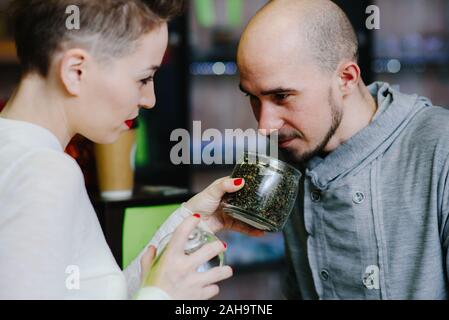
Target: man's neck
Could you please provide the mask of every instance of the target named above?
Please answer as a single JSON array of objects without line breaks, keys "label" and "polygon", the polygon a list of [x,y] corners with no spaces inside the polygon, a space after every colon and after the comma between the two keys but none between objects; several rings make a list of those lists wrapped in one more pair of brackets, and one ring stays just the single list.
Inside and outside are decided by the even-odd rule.
[{"label": "man's neck", "polygon": [[323,151],[326,153],[330,153],[370,124],[376,114],[377,108],[377,104],[375,100],[371,95],[365,84],[361,83],[359,92],[350,97],[346,103],[342,120],[340,125],[333,137]]}]

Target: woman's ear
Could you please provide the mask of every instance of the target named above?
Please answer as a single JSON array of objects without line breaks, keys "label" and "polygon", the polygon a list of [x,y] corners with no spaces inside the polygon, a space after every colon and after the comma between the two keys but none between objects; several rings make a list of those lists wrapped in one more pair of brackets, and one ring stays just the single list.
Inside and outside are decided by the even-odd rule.
[{"label": "woman's ear", "polygon": [[67,92],[71,95],[78,96],[81,92],[81,85],[82,81],[86,75],[87,70],[86,69],[87,62],[89,57],[86,51],[81,49],[70,49],[65,52],[61,60],[59,71],[59,75],[62,83]]}]

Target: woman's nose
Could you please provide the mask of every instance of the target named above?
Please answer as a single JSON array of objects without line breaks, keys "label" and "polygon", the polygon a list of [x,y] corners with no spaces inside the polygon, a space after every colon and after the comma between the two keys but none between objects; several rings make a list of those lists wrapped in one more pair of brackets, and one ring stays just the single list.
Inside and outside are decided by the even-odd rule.
[{"label": "woman's nose", "polygon": [[154,90],[153,88],[149,88],[143,95],[141,98],[139,106],[146,109],[153,109],[156,103],[156,99],[155,95]]}]

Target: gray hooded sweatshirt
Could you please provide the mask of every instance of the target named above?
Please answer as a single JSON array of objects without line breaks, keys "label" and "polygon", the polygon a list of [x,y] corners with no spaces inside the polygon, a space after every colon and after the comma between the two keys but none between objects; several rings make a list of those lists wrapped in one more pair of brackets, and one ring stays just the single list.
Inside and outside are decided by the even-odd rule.
[{"label": "gray hooded sweatshirt", "polygon": [[323,159],[319,157],[312,158],[305,166],[296,205],[284,230],[288,271],[284,287],[287,298],[312,299],[444,299],[448,298],[449,192],[449,111],[439,107],[432,106],[430,101],[416,95],[406,95],[394,90],[386,83],[375,83],[368,87],[378,105],[378,109],[371,123]]}]

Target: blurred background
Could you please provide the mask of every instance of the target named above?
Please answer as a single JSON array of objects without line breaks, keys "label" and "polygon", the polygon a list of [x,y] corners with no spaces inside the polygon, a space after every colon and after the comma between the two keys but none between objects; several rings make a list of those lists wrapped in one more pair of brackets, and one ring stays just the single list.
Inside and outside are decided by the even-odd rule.
[{"label": "blurred background", "polygon": [[[156,77],[157,108],[150,110],[142,110],[137,127],[137,147],[135,159],[135,180],[136,190],[163,190],[179,194],[183,193],[190,194],[200,191],[214,180],[231,173],[232,165],[171,165],[170,160],[170,150],[177,143],[170,141],[170,134],[174,129],[183,128],[192,132],[192,121],[201,121],[202,131],[213,127],[223,133],[225,129],[248,128],[257,128],[247,98],[238,90],[239,78],[235,57],[239,37],[248,21],[267,0],[189,0],[189,12],[171,23],[169,48],[163,66]],[[392,0],[358,1],[334,1],[346,11],[356,29],[360,43],[360,64],[365,82],[384,81],[396,86],[405,93],[415,93],[429,97],[437,105],[445,107],[449,105],[449,0]],[[220,236],[228,242],[227,262],[234,267],[236,277],[223,283],[219,299],[283,299],[279,280],[284,270],[283,257],[283,240],[281,234],[270,234],[260,239],[253,239],[234,233],[225,233]],[[10,29],[6,22],[5,8],[10,1],[0,0],[0,109],[8,99],[21,76]],[[95,161],[93,160],[92,143],[77,136],[67,150],[78,160],[86,176],[86,184],[94,200],[97,196],[98,188]],[[365,9],[370,5],[376,5],[380,10],[380,29],[368,30],[365,23],[369,16]],[[209,143],[198,144],[202,148]],[[161,198],[168,193],[160,192]]]}]

